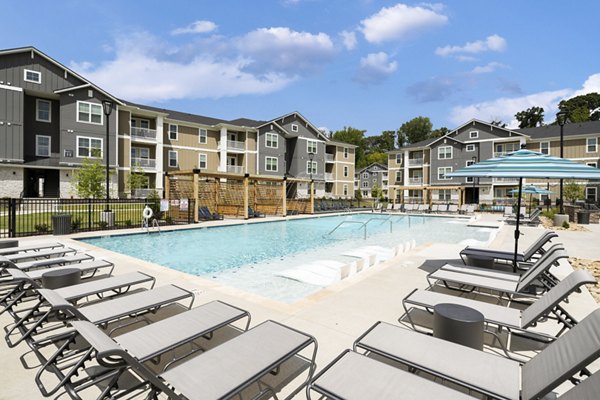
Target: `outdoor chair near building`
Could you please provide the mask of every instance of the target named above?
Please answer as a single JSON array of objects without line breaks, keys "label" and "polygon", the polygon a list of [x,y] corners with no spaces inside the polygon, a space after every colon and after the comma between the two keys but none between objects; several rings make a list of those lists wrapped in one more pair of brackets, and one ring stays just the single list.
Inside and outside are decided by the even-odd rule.
[{"label": "outdoor chair near building", "polygon": [[211,213],[207,206],[199,207],[198,212],[200,219],[207,220],[222,220],[223,218],[224,217],[220,214],[216,213]]},{"label": "outdoor chair near building", "polygon": [[[532,225],[537,225],[541,222],[539,218],[542,212],[541,208],[536,208],[530,215],[521,217],[519,218],[519,222],[523,224]],[[516,218],[515,216],[511,216],[507,218],[506,217],[505,222],[512,225],[516,224]]]},{"label": "outdoor chair near building", "polygon": [[438,207],[438,213],[444,213],[448,212],[448,205],[446,204],[440,204]]},{"label": "outdoor chair near building", "polygon": [[255,210],[253,208],[249,207],[248,207],[248,214],[249,218],[262,218],[267,216],[265,214]]},{"label": "outdoor chair near building", "polygon": [[459,210],[459,208],[457,204],[449,204],[448,207],[448,213],[457,214]]},{"label": "outdoor chair near building", "polygon": [[18,262],[15,263],[4,256],[0,256],[0,277],[4,277],[6,274],[6,270],[11,268],[18,269],[25,271],[43,268],[51,268],[51,267],[67,265],[95,259],[94,256],[86,253],[75,253],[75,254],[38,260]]},{"label": "outdoor chair near building", "polygon": [[64,244],[57,242],[49,242],[47,243],[38,243],[40,244],[21,246],[4,248],[0,249],[0,256],[12,255],[13,254],[22,253],[37,252],[43,250],[49,250],[59,248],[63,248]]},{"label": "outdoor chair near building", "polygon": [[12,254],[2,255],[3,259],[10,262],[15,263],[53,258],[54,257],[62,257],[68,254],[74,254],[78,252],[78,251],[72,248],[66,247],[59,247],[56,248],[45,250],[23,252]]}]

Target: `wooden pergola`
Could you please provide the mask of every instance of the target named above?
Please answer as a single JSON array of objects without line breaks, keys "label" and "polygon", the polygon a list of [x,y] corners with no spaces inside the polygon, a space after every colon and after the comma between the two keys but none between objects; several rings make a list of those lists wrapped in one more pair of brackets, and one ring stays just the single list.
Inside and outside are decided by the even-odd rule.
[{"label": "wooden pergola", "polygon": [[[288,210],[287,187],[288,183],[310,183],[308,210],[305,211],[314,215],[314,180],[298,178],[269,176],[246,174],[237,174],[222,172],[207,172],[197,169],[192,170],[170,172],[164,175],[164,195],[165,199],[171,199],[170,183],[173,177],[192,177],[191,181],[193,190],[192,197],[194,200],[194,221],[199,222],[198,208],[199,200],[199,185],[202,179],[214,179],[217,185],[228,180],[237,181],[242,181],[243,187],[243,216],[245,220],[249,218],[248,211],[250,204],[250,182],[254,182],[254,184],[261,182],[278,182],[281,186],[281,215],[286,217]],[[215,193],[215,204],[218,204],[218,190]]]}]

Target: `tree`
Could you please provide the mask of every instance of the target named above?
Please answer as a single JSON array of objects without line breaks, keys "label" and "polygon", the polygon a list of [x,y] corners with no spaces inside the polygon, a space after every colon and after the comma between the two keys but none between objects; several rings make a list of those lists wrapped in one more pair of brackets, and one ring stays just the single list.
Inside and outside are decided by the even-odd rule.
[{"label": "tree", "polygon": [[369,136],[365,138],[367,150],[368,151],[384,152],[396,149],[395,148],[396,136],[396,131],[387,130],[378,135]]},{"label": "tree", "polygon": [[532,128],[543,125],[544,115],[544,109],[541,107],[534,107],[519,112],[515,114],[515,118],[519,121],[519,128]]},{"label": "tree", "polygon": [[494,126],[497,126],[502,128],[506,128],[507,126],[506,122],[505,124],[501,119],[494,119],[490,124]]},{"label": "tree", "polygon": [[371,164],[376,163],[382,164],[387,166],[387,154],[382,152],[376,151],[372,151],[367,154],[364,159],[365,166],[367,166]]},{"label": "tree", "polygon": [[573,181],[569,181],[564,184],[563,189],[563,193],[564,197],[568,200],[573,204],[574,204],[576,200],[584,198],[584,188],[580,185]]},{"label": "tree", "polygon": [[[429,138],[432,132],[432,124],[429,118],[420,116],[404,123],[398,130],[398,145],[402,147],[404,141],[410,144],[418,142]],[[402,138],[402,142],[400,141]]]},{"label": "tree", "polygon": [[105,178],[106,170],[99,158],[84,158],[81,167],[75,171],[72,184],[78,196],[82,198],[101,198],[105,196],[106,189],[105,186]]},{"label": "tree", "polygon": [[383,191],[379,186],[377,183],[374,183],[371,190],[371,197],[377,199],[381,199],[383,196]]},{"label": "tree", "polygon": [[364,162],[364,158],[365,154],[366,144],[364,136],[366,130],[361,130],[351,127],[345,127],[341,130],[337,131],[333,133],[332,138],[334,140],[351,144],[358,146],[355,150],[355,161],[357,168],[361,168],[365,166]]},{"label": "tree", "polygon": [[449,129],[445,127],[441,127],[441,128],[436,129],[431,132],[430,137],[434,138],[441,137],[445,135],[449,132]]},{"label": "tree", "polygon": [[127,177],[127,185],[129,189],[132,193],[137,189],[143,188],[148,184],[148,179],[139,165],[135,164],[132,168]]},{"label": "tree", "polygon": [[582,95],[580,95],[567,100],[562,100],[558,106],[561,111],[567,112],[569,120],[575,123],[577,122],[594,121],[600,120],[600,94],[595,92]]}]

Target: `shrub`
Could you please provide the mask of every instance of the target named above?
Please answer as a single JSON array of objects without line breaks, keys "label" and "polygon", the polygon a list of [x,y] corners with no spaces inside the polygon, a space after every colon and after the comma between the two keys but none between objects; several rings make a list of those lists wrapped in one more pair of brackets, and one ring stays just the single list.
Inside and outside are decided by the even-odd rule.
[{"label": "shrub", "polygon": [[562,225],[563,228],[568,229],[570,228],[570,224],[566,221],[564,221]]},{"label": "shrub", "polygon": [[158,220],[162,219],[162,214],[163,214],[160,210],[160,202],[161,198],[156,190],[154,190],[148,194],[147,199],[146,197],[148,207],[152,209],[153,213],[153,218],[157,219]]},{"label": "shrub", "polygon": [[97,221],[97,225],[101,228],[99,229],[106,229],[108,225],[108,222],[106,221],[100,221],[98,223]]},{"label": "shrub", "polygon": [[36,232],[40,233],[44,233],[49,232],[50,228],[48,224],[44,223],[40,223],[42,224],[37,224],[33,227],[35,228]]},{"label": "shrub", "polygon": [[546,211],[542,211],[542,215],[550,219],[553,219],[555,214],[557,214],[559,210],[558,208],[550,208],[550,209]]},{"label": "shrub", "polygon": [[71,221],[71,227],[72,231],[80,230],[82,222],[81,219],[77,218]]}]

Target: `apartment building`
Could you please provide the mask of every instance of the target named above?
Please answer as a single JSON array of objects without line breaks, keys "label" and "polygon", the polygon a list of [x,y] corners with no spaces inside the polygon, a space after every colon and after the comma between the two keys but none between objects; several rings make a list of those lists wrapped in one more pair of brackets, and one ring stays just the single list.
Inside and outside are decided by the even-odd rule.
[{"label": "apartment building", "polygon": [[[352,197],[355,146],[331,140],[297,111],[268,121],[261,121],[245,118],[226,120],[138,104],[117,98],[33,47],[0,50],[0,183],[0,197],[73,197],[72,176],[85,158],[96,158],[105,164],[107,155],[112,169],[110,189],[113,196],[144,196],[150,189],[162,192],[165,172],[198,169],[207,172],[238,175],[249,174],[311,179],[315,181],[317,197]],[[132,194],[128,186],[128,176],[133,170],[143,173],[147,179],[145,187]],[[299,183],[294,189],[294,195],[301,196],[308,193],[309,184]],[[102,105],[107,101],[113,104],[112,112],[106,117]]]},{"label": "apartment building", "polygon": [[[515,130],[496,126],[479,120],[473,119],[441,137],[428,139],[388,153],[388,169],[390,176],[390,196],[398,201],[413,202],[433,202],[499,203],[511,201],[513,195],[509,192],[517,186],[518,180],[509,178],[450,178],[447,174],[476,162],[505,154],[520,149],[523,145],[530,150],[560,156],[560,129],[557,125]],[[577,124],[565,124],[564,129],[564,157],[572,159],[596,167],[600,166],[598,142],[600,137],[600,122],[595,121]],[[580,181],[585,186],[586,200],[597,203],[600,183],[591,181]],[[558,195],[558,180],[525,179],[524,184],[544,185]]]},{"label": "apartment building", "polygon": [[355,183],[354,187],[355,191],[360,191],[361,197],[365,199],[373,198],[372,194],[375,187],[381,190],[384,198],[388,198],[388,169],[386,165],[374,163],[357,171],[355,175]]}]

